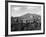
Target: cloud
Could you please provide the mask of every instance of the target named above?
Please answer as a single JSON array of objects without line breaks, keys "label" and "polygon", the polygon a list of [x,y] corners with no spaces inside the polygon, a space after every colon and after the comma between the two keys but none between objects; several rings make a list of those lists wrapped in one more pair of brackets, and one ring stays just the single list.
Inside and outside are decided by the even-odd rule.
[{"label": "cloud", "polygon": [[27,6],[12,6],[11,8],[12,16],[16,17],[19,16],[23,15],[27,13],[29,13],[41,15],[41,6],[29,6],[31,7]]}]

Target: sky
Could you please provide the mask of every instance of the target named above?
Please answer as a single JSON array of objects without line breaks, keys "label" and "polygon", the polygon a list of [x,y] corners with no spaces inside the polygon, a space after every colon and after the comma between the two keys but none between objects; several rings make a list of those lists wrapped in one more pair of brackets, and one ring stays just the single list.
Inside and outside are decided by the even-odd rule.
[{"label": "sky", "polygon": [[41,15],[41,6],[28,6],[16,5],[11,5],[11,16],[16,17],[17,17],[27,14],[25,13],[37,14],[37,15]]}]

